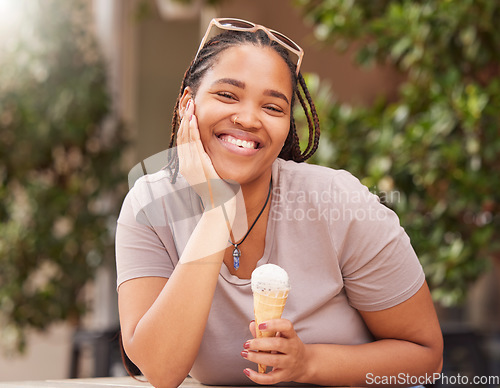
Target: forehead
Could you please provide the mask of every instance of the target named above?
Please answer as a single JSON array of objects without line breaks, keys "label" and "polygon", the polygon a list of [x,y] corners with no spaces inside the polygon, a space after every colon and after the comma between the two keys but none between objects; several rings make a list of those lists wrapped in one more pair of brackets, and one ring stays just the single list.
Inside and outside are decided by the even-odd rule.
[{"label": "forehead", "polygon": [[221,52],[217,57],[213,65],[204,78],[202,82],[206,81],[209,82],[219,78],[231,78],[238,79],[249,82],[255,86],[263,85],[266,88],[272,87],[278,89],[291,98],[293,90],[292,85],[292,74],[285,60],[273,49],[269,47],[261,47],[250,44],[243,44],[243,45],[231,47]]}]

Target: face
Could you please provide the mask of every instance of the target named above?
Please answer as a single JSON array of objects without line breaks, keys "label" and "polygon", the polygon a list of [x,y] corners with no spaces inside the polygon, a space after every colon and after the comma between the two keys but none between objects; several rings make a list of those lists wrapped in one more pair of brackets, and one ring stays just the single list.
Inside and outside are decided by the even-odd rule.
[{"label": "face", "polygon": [[[279,54],[272,49],[247,44],[227,49],[220,53],[211,69],[207,71],[200,83],[195,99],[195,114],[197,118],[202,142],[218,174],[224,179],[232,179],[243,185],[254,183],[258,181],[269,182],[271,175],[271,166],[281,151],[290,127],[291,102],[293,93],[289,68]],[[190,92],[188,88],[181,101],[181,108],[186,105]]]}]

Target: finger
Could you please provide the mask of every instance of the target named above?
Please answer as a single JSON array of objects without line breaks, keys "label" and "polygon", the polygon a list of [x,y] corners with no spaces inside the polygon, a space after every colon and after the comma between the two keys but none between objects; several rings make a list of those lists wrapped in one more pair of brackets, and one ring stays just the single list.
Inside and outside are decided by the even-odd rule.
[{"label": "finger", "polygon": [[281,353],[288,353],[289,346],[288,345],[289,339],[282,337],[265,337],[263,338],[256,338],[248,341],[244,344],[244,348],[253,351],[263,351],[268,352],[275,351]]},{"label": "finger", "polygon": [[253,362],[257,364],[260,364],[275,368],[279,368],[285,366],[286,360],[289,357],[286,355],[281,353],[273,352],[272,353],[259,351],[260,352],[252,351],[245,350],[241,352],[241,356],[245,358],[249,361]]},{"label": "finger", "polygon": [[188,133],[189,119],[191,115],[188,111],[189,111],[189,107],[191,104],[189,99],[188,104],[188,105],[184,111],[183,116],[179,125],[179,127],[177,135],[177,145],[186,143],[188,140]]},{"label": "finger", "polygon": [[297,336],[296,332],[290,320],[284,319],[274,319],[261,323],[259,326],[259,330],[263,332],[279,332],[279,336],[286,338],[292,338]]},{"label": "finger", "polygon": [[196,141],[201,140],[199,130],[197,119],[197,118],[194,112],[195,108],[194,106],[194,102],[192,102],[189,109],[190,111],[189,128],[190,140],[192,141]]},{"label": "finger", "polygon": [[252,320],[249,325],[249,328],[251,333],[254,338],[256,337],[256,327],[255,322],[256,321]]},{"label": "finger", "polygon": [[202,163],[203,170],[208,181],[213,180],[219,180],[220,178],[216,172],[216,171],[209,156],[206,152],[199,138],[196,142],[195,140],[196,151],[199,156]]},{"label": "finger", "polygon": [[[188,141],[191,142],[195,141],[196,134],[197,130],[197,123],[195,127],[193,124],[193,121],[195,117],[194,114],[194,102],[191,98],[188,103],[188,105],[186,109],[186,113],[188,120],[187,125],[187,129]],[[198,135],[198,140],[199,138],[199,133]]]},{"label": "finger", "polygon": [[185,119],[183,118],[179,126],[176,137],[176,144],[178,147],[181,143],[182,144],[186,143],[186,136],[185,123]]},{"label": "finger", "polygon": [[249,368],[245,368],[244,372],[247,377],[256,383],[266,385],[270,385],[278,383],[282,381],[286,381],[291,379],[287,379],[287,372],[281,369],[277,369],[273,370],[269,373],[263,374]]}]

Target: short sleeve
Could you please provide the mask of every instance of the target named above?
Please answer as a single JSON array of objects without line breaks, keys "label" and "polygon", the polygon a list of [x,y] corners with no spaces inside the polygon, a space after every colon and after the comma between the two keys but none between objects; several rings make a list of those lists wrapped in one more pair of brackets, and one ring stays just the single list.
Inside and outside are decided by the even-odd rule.
[{"label": "short sleeve", "polygon": [[158,223],[154,218],[158,218],[163,213],[161,199],[157,200],[154,206],[138,207],[133,189],[125,198],[117,223],[115,246],[116,254],[117,280],[117,288],[124,282],[131,279],[140,277],[155,276],[169,278],[173,271],[175,266],[176,251],[174,242],[167,222]]},{"label": "short sleeve", "polygon": [[352,175],[344,171],[336,175],[332,183],[332,196],[338,219],[332,231],[342,273],[345,288],[350,304],[355,308],[362,311],[376,311],[390,308],[407,300],[417,292],[425,281],[425,275],[407,234],[401,226],[397,215],[391,209],[380,203],[379,198],[373,194]]}]

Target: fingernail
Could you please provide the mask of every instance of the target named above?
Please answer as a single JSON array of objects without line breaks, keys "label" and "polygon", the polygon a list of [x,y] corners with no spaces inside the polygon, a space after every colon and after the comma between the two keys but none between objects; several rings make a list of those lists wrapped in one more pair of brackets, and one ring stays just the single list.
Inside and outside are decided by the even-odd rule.
[{"label": "fingernail", "polygon": [[267,328],[267,323],[263,323],[259,324],[258,328],[260,329],[258,330],[266,330]]},{"label": "fingernail", "polygon": [[244,347],[245,349],[249,349],[250,347],[250,341],[246,341],[248,342],[245,342]]},{"label": "fingernail", "polygon": [[240,353],[242,357],[247,358],[248,356],[248,351],[243,351]]},{"label": "fingernail", "polygon": [[193,117],[193,114],[191,114],[189,118],[189,122],[191,122]]},{"label": "fingernail", "polygon": [[187,105],[186,106],[186,110],[188,110],[190,106],[191,102],[191,99],[189,99]]},{"label": "fingernail", "polygon": [[246,376],[250,376],[250,371],[247,367],[247,369],[244,369],[243,373],[244,372]]},{"label": "fingernail", "polygon": [[253,320],[249,323],[255,322],[255,320]]}]

